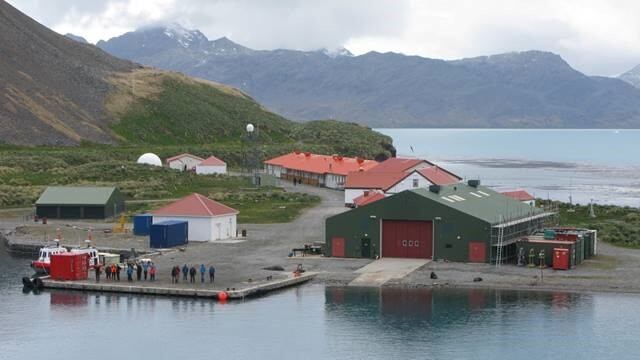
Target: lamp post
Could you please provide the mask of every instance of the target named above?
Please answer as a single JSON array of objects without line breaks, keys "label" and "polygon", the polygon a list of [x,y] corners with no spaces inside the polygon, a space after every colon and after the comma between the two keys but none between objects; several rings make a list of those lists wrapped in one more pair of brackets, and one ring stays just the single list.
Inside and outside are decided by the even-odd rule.
[{"label": "lamp post", "polygon": [[253,185],[259,185],[259,182],[257,174],[257,150],[256,146],[257,134],[256,129],[254,125],[249,122],[246,126],[247,139],[248,143],[249,151],[247,162],[247,169],[252,179]]}]

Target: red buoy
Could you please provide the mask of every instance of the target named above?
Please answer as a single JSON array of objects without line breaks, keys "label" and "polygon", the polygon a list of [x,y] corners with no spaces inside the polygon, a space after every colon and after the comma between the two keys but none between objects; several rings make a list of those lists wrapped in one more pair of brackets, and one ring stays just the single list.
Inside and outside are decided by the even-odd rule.
[{"label": "red buoy", "polygon": [[218,293],[218,300],[221,301],[226,301],[228,298],[228,294],[225,292],[223,291]]}]

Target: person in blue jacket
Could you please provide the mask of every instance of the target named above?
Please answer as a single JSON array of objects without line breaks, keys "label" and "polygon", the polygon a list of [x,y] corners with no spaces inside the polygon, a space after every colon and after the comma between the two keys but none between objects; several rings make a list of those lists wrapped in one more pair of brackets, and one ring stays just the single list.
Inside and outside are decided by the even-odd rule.
[{"label": "person in blue jacket", "polygon": [[210,282],[213,283],[214,283],[215,277],[215,269],[213,265],[212,264],[209,268],[209,274]]},{"label": "person in blue jacket", "polygon": [[206,268],[204,264],[201,264],[200,269],[201,279],[201,283],[204,283],[205,279]]},{"label": "person in blue jacket", "polygon": [[188,275],[189,271],[189,268],[186,263],[182,268],[183,278],[183,279],[186,283]]},{"label": "person in blue jacket", "polygon": [[127,279],[130,283],[133,279],[132,278],[133,272],[133,268],[130,264],[127,268]]}]

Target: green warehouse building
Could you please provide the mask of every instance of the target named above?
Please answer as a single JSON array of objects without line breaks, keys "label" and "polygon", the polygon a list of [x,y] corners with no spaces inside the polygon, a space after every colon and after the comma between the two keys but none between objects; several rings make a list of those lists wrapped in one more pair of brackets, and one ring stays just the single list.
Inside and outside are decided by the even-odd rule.
[{"label": "green warehouse building", "polygon": [[433,185],[428,188],[408,190],[355,209],[331,217],[326,220],[326,255],[337,257],[360,257],[371,258],[380,257],[425,258],[460,262],[501,263],[514,260],[516,256],[516,241],[543,228],[545,221],[554,214],[521,202],[482,186],[478,180],[443,186]]},{"label": "green warehouse building", "polygon": [[125,210],[123,195],[116,187],[48,187],[36,202],[36,213],[38,217],[66,219],[104,219],[116,216]]}]

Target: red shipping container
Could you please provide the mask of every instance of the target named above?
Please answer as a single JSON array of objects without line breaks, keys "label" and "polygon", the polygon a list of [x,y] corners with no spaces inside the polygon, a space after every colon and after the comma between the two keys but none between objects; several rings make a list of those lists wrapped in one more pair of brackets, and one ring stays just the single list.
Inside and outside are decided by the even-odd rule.
[{"label": "red shipping container", "polygon": [[68,252],[51,256],[50,275],[53,280],[61,280],[65,281],[72,280],[85,280],[88,278],[89,262],[88,254],[81,254]]},{"label": "red shipping container", "polygon": [[570,268],[569,255],[569,249],[557,248],[553,248],[553,270],[567,270]]}]

